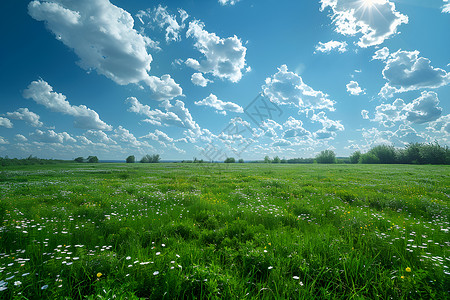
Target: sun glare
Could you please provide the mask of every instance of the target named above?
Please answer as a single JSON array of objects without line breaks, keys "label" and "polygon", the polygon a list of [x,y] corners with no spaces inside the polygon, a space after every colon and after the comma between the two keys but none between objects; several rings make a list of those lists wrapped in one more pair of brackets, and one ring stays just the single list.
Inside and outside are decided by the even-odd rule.
[{"label": "sun glare", "polygon": [[374,6],[375,5],[380,3],[380,0],[361,0],[363,8],[364,7],[369,8]]}]

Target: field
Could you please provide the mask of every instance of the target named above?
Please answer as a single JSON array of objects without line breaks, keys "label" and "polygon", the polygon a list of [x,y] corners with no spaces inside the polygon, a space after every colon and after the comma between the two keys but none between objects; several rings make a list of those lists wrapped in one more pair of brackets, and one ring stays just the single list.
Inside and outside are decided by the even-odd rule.
[{"label": "field", "polygon": [[450,166],[365,165],[192,164],[162,164],[69,164],[42,166],[4,167],[0,171],[0,298],[5,299],[216,299],[448,299],[450,284],[449,230],[450,202]]}]

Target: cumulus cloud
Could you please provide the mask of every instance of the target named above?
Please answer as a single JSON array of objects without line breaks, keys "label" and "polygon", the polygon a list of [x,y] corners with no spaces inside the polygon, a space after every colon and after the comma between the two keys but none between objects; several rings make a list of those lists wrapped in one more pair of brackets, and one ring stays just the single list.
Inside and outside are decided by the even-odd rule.
[{"label": "cumulus cloud", "polygon": [[165,133],[161,131],[156,129],[154,133],[150,133],[140,138],[149,138],[153,140],[158,141],[165,143],[171,143],[175,140],[172,138],[171,138]]},{"label": "cumulus cloud", "polygon": [[219,2],[222,6],[227,5],[234,5],[241,0],[218,0]]},{"label": "cumulus cloud", "polygon": [[423,91],[420,97],[416,99],[411,103],[405,106],[406,116],[407,120],[412,123],[421,124],[437,120],[441,116],[442,112],[442,108],[438,107],[439,103],[438,95],[434,92]]},{"label": "cumulus cloud", "polygon": [[322,124],[322,129],[317,130],[314,134],[313,134],[316,139],[323,140],[333,139],[338,134],[335,132],[342,131],[345,129],[343,125],[342,126],[341,121],[329,119],[326,115],[325,112],[321,112],[317,114],[314,114],[311,118],[312,121],[319,122]]},{"label": "cumulus cloud", "polygon": [[303,127],[303,122],[300,120],[295,119],[294,117],[290,116],[287,121],[282,126],[286,129],[283,133],[283,138],[286,139],[291,138],[295,138],[309,136],[312,134]]},{"label": "cumulus cloud", "polygon": [[324,130],[331,131],[331,132],[342,131],[344,130],[344,127],[339,120],[332,120],[327,117],[325,113],[326,112],[319,112],[318,114],[314,114],[311,119],[313,121],[320,122],[322,125]]},{"label": "cumulus cloud", "polygon": [[195,41],[194,47],[204,55],[205,59],[201,61],[191,58],[189,58],[185,61],[186,65],[202,73],[210,73],[217,77],[230,80],[232,82],[237,82],[242,78],[242,74],[246,64],[245,58],[247,49],[242,44],[241,40],[236,36],[231,37],[224,39],[219,37],[214,33],[210,33],[204,29],[204,24],[197,20],[189,22],[189,27],[186,34],[187,37],[192,37]]},{"label": "cumulus cloud", "polygon": [[18,110],[14,112],[9,112],[5,115],[9,117],[8,118],[17,120],[21,120],[25,121],[34,127],[42,127],[43,123],[39,120],[40,116],[28,110],[28,108],[19,108]]},{"label": "cumulus cloud", "polygon": [[[145,48],[154,44],[151,39],[138,33],[134,28],[134,20],[128,12],[112,4],[107,0],[87,0],[69,1],[59,0],[39,1],[35,0],[30,2],[28,6],[28,13],[36,20],[46,22],[47,27],[55,36],[59,40],[74,51],[79,58],[79,66],[88,71],[93,70],[121,85],[133,83],[145,82],[154,94],[157,100],[169,99],[182,94],[182,90],[168,74],[163,78],[148,75],[152,58]],[[161,93],[167,90],[167,94]]]},{"label": "cumulus cloud", "polygon": [[361,113],[362,118],[365,119],[369,119],[369,115],[368,117],[369,111],[365,110],[362,110]]},{"label": "cumulus cloud", "polygon": [[0,145],[5,145],[10,143],[4,138],[5,137],[0,136]]},{"label": "cumulus cloud", "polygon": [[137,15],[136,15],[142,24],[155,24],[161,29],[165,29],[165,39],[167,43],[174,41],[181,41],[181,35],[180,37],[181,30],[185,28],[185,21],[189,16],[186,11],[180,9],[178,10],[180,19],[181,19],[179,23],[177,20],[177,16],[169,13],[166,7],[158,5],[158,7],[144,11],[139,11]]},{"label": "cumulus cloud", "polygon": [[216,111],[223,112],[225,115],[227,110],[228,111],[239,113],[243,113],[244,111],[242,107],[232,102],[225,102],[221,100],[218,99],[214,94],[210,94],[209,96],[204,99],[203,100],[194,102],[195,105],[204,106],[208,106],[216,109]]},{"label": "cumulus cloud", "polygon": [[416,124],[421,124],[437,120],[442,115],[442,108],[438,106],[439,102],[438,96],[435,92],[423,91],[420,97],[407,104],[401,99],[397,99],[391,104],[382,104],[376,107],[375,118],[372,120],[382,124],[386,127],[393,127],[398,122],[405,121]]},{"label": "cumulus cloud", "polygon": [[344,42],[341,42],[332,40],[330,41],[325,43],[319,42],[318,46],[317,44],[315,48],[316,52],[329,53],[334,50],[338,51],[339,53],[343,53],[347,51],[347,44],[344,40]]},{"label": "cumulus cloud", "polygon": [[385,127],[393,127],[397,122],[405,120],[406,116],[404,113],[405,103],[402,99],[397,99],[391,104],[381,104],[375,108],[375,118],[371,121],[379,122]]},{"label": "cumulus cloud", "polygon": [[176,100],[174,106],[168,101],[163,102],[162,106],[165,108],[165,112],[158,109],[151,110],[150,106],[141,104],[135,97],[129,97],[125,102],[132,104],[128,111],[143,115],[148,118],[143,121],[154,125],[161,126],[174,126],[187,129],[193,131],[195,134],[200,135],[202,131],[199,125],[193,120],[192,116],[189,111],[185,106],[184,101]]},{"label": "cumulus cloud", "polygon": [[352,95],[360,95],[362,92],[363,94],[365,93],[363,89],[360,87],[358,82],[354,81],[350,81],[346,86],[348,92]]},{"label": "cumulus cloud", "polygon": [[448,3],[448,0],[442,0],[446,3],[442,6],[442,13],[450,13],[450,3]]},{"label": "cumulus cloud", "polygon": [[13,126],[12,122],[7,118],[1,117],[0,118],[0,126],[8,128],[12,128]]},{"label": "cumulus cloud", "polygon": [[335,31],[341,34],[349,36],[361,35],[358,44],[362,48],[381,44],[397,32],[397,28],[402,24],[408,23],[408,17],[395,10],[395,4],[388,0],[374,0],[370,1],[352,0],[321,0],[321,11],[325,10],[328,6],[332,12],[331,18],[336,27]]},{"label": "cumulus cloud", "polygon": [[427,127],[427,129],[435,133],[442,133],[450,137],[450,114],[447,115],[443,116],[442,116],[436,120],[429,123],[429,127]]},{"label": "cumulus cloud", "polygon": [[87,129],[112,130],[113,127],[100,120],[99,116],[95,111],[90,109],[83,105],[77,106],[73,106],[66,100],[66,96],[60,93],[53,92],[53,88],[46,82],[41,79],[40,80],[31,82],[27,89],[23,92],[23,96],[28,99],[33,99],[36,103],[40,104],[53,111],[73,116],[75,118],[74,122],[74,126],[78,128]]},{"label": "cumulus cloud", "polygon": [[191,80],[193,84],[198,86],[205,87],[206,87],[208,83],[212,82],[212,81],[204,77],[202,73],[195,73],[191,76]]},{"label": "cumulus cloud", "polygon": [[387,82],[381,90],[380,95],[384,97],[390,97],[395,93],[399,93],[426,88],[437,88],[446,85],[450,82],[450,73],[448,73],[442,69],[432,67],[429,59],[423,57],[419,57],[419,51],[404,51],[400,50],[391,54],[385,62],[385,66],[382,72],[384,78]]},{"label": "cumulus cloud", "polygon": [[61,144],[65,142],[75,142],[77,141],[66,132],[58,133],[52,130],[40,131],[42,130],[36,129],[36,131],[30,134],[30,139],[37,142],[46,143],[50,143]]},{"label": "cumulus cloud", "polygon": [[303,82],[302,77],[293,72],[289,72],[286,65],[282,65],[278,70],[278,72],[265,80],[265,84],[262,88],[265,96],[271,101],[278,104],[290,104],[298,107],[301,111],[305,111],[319,109],[327,109],[333,111],[335,110],[334,105],[335,102],[329,99],[327,94],[323,92],[315,90]]},{"label": "cumulus cloud", "polygon": [[132,146],[137,147],[143,146],[143,144],[139,141],[137,139],[129,130],[121,126],[120,126],[114,130],[114,132],[113,136],[116,140],[127,144]]},{"label": "cumulus cloud", "polygon": [[18,142],[25,142],[29,140],[25,137],[26,136],[20,134],[16,134],[15,136],[15,140]]},{"label": "cumulus cloud", "polygon": [[114,140],[109,137],[108,136],[106,133],[100,130],[87,130],[84,134],[84,136],[94,143],[101,144],[117,144]]},{"label": "cumulus cloud", "polygon": [[373,56],[372,55],[372,60],[386,60],[389,56],[389,49],[387,47],[383,47],[383,48],[376,51],[375,52]]}]

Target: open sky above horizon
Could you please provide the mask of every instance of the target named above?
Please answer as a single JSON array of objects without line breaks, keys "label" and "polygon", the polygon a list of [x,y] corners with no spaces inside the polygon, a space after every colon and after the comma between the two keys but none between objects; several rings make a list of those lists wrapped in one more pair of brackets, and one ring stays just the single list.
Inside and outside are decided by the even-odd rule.
[{"label": "open sky above horizon", "polygon": [[450,147],[450,2],[446,0],[319,0],[310,1],[266,0],[195,0],[151,1],[125,0],[56,0],[40,1],[18,0],[0,2],[2,40],[0,74],[0,156],[70,159],[80,156],[96,155],[103,160],[123,160],[129,155],[160,154],[163,160],[188,159],[223,160],[225,156],[248,159],[261,159],[266,155],[284,158],[312,157],[324,149],[334,150],[337,156],[347,156],[356,150],[365,151],[378,143],[400,147],[416,142],[436,142]]}]

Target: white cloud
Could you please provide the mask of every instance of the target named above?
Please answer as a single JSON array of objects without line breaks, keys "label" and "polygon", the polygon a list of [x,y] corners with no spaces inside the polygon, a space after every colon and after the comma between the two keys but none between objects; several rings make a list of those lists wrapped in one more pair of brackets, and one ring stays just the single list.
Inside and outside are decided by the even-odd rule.
[{"label": "white cloud", "polygon": [[378,122],[385,127],[392,127],[398,122],[405,120],[406,116],[404,112],[405,104],[402,99],[397,99],[391,104],[381,104],[376,107],[375,117],[372,121]]},{"label": "white cloud", "polygon": [[447,3],[449,1],[445,0],[443,1],[445,2],[448,4],[444,4],[442,7],[442,13],[450,13],[450,3]]},{"label": "white cloud", "polygon": [[5,145],[10,143],[4,138],[5,137],[0,136],[0,145]]},{"label": "white cloud", "polygon": [[113,127],[100,120],[99,116],[95,111],[90,109],[83,105],[77,106],[73,106],[66,100],[66,96],[60,93],[53,92],[53,88],[46,82],[41,79],[40,80],[31,82],[27,89],[23,92],[23,96],[28,99],[32,99],[39,104],[43,105],[47,108],[53,111],[73,116],[75,118],[74,122],[74,126],[78,128],[87,129],[112,130]]},{"label": "white cloud", "polygon": [[271,145],[271,147],[284,147],[291,146],[292,144],[292,142],[288,140],[282,139],[277,139],[279,140],[275,140]]},{"label": "white cloud", "polygon": [[9,112],[5,114],[11,119],[20,120],[21,120],[25,121],[30,124],[34,127],[42,127],[43,123],[39,120],[40,116],[28,110],[28,108],[19,108],[18,110],[14,112]]},{"label": "white cloud", "polygon": [[106,133],[100,130],[89,130],[84,133],[84,136],[95,143],[104,144],[117,144],[114,140],[109,137],[108,136]]},{"label": "white cloud", "polygon": [[401,99],[397,99],[391,104],[382,104],[376,107],[376,111],[374,121],[381,123],[384,127],[393,127],[396,123],[405,121],[416,124],[421,124],[437,120],[442,115],[442,108],[438,106],[439,102],[438,95],[434,92],[423,91],[420,97],[407,104]]},{"label": "white cloud", "polygon": [[202,73],[210,73],[217,77],[230,80],[232,82],[238,82],[242,77],[242,72],[246,65],[245,57],[247,48],[242,45],[241,40],[236,36],[231,37],[224,39],[219,37],[214,33],[210,33],[204,29],[204,24],[196,20],[189,22],[189,27],[186,36],[194,38],[195,42],[194,46],[204,55],[206,59],[199,62],[198,60],[192,58],[188,58],[185,63],[188,66]]},{"label": "white cloud", "polygon": [[[112,4],[107,0],[85,0],[71,1],[59,0],[39,1],[35,0],[30,2],[28,6],[28,13],[35,19],[39,21],[45,21],[48,28],[60,41],[73,50],[80,59],[78,63],[85,70],[95,70],[99,74],[103,75],[121,85],[143,82],[147,83],[157,100],[170,99],[183,93],[181,89],[167,74],[164,80],[148,74],[152,60],[152,56],[148,54],[146,48],[155,44],[151,39],[138,33],[134,28],[134,20],[128,12]],[[167,89],[167,94],[160,93]]]},{"label": "white cloud", "polygon": [[351,95],[356,96],[360,94],[365,94],[364,90],[359,86],[359,83],[353,80],[352,80],[346,85],[347,89],[347,93],[348,91]]},{"label": "white cloud", "polygon": [[214,108],[218,111],[222,111],[225,115],[227,110],[228,111],[239,113],[243,113],[244,111],[242,107],[232,102],[225,102],[223,101],[218,99],[214,94],[210,94],[209,96],[204,99],[203,100],[194,102],[195,105],[204,106],[208,106]]},{"label": "white cloud", "polygon": [[265,96],[271,101],[278,104],[290,104],[298,107],[301,111],[305,111],[319,109],[327,109],[333,111],[335,110],[334,105],[335,102],[329,99],[327,94],[320,91],[316,91],[312,88],[304,83],[301,76],[289,71],[286,65],[282,65],[278,70],[278,72],[265,80],[265,84],[262,88]]},{"label": "white cloud", "polygon": [[282,125],[286,129],[283,133],[283,138],[293,138],[309,136],[312,134],[304,128],[303,127],[303,122],[300,120],[295,119],[294,117],[290,116],[287,121]]},{"label": "white cloud", "polygon": [[12,128],[13,126],[12,122],[8,119],[3,117],[0,117],[0,126],[8,128]]},{"label": "white cloud", "polygon": [[206,87],[208,83],[212,82],[212,81],[204,77],[202,73],[194,73],[191,78],[192,83],[198,86],[205,87]]},{"label": "white cloud", "polygon": [[158,141],[165,143],[171,143],[175,140],[172,138],[171,138],[165,133],[161,131],[156,129],[154,133],[150,133],[145,136],[141,137],[142,138],[149,138],[153,140]]},{"label": "white cloud", "polygon": [[354,0],[321,0],[321,11],[330,6],[332,13],[331,17],[336,27],[335,31],[346,36],[362,35],[357,44],[361,47],[367,47],[381,44],[397,32],[397,28],[402,24],[408,23],[408,17],[396,11],[395,4],[388,0],[374,0],[370,1]]},{"label": "white cloud", "polygon": [[380,95],[384,97],[390,97],[395,93],[399,93],[426,88],[437,88],[446,85],[450,82],[450,73],[447,73],[444,69],[436,68],[430,65],[430,60],[419,56],[419,51],[405,51],[399,50],[398,52],[392,53],[386,61],[385,60],[386,65],[382,73],[387,82],[380,92]]},{"label": "white cloud", "polygon": [[65,142],[75,142],[77,141],[66,132],[58,133],[52,130],[50,130],[42,131],[38,129],[37,128],[35,132],[30,134],[30,139],[37,142],[45,143],[49,143],[62,144]]},{"label": "white cloud", "polygon": [[227,5],[234,5],[241,0],[218,0],[219,2],[222,6]]},{"label": "white cloud", "polygon": [[334,50],[336,50],[340,53],[343,53],[347,51],[347,44],[344,40],[344,42],[341,42],[332,40],[330,41],[325,43],[319,42],[319,43],[315,48],[316,51],[324,53],[329,53]]},{"label": "white cloud", "polygon": [[15,140],[19,142],[25,142],[29,140],[25,137],[26,136],[20,134],[16,134],[15,136]]},{"label": "white cloud", "polygon": [[386,60],[389,56],[389,49],[387,47],[383,47],[383,48],[376,51],[375,52],[372,58],[372,60]]},{"label": "white cloud", "polygon": [[337,121],[329,119],[326,115],[325,112],[319,112],[318,114],[314,114],[311,119],[313,121],[320,122],[322,125],[324,130],[331,131],[329,132],[343,131],[344,127],[339,120]]},{"label": "white cloud", "polygon": [[442,112],[442,108],[438,107],[439,103],[438,95],[434,92],[423,91],[420,97],[416,99],[405,107],[406,115],[407,120],[412,123],[421,124],[437,120],[441,116]]},{"label": "white cloud", "polygon": [[369,111],[365,110],[362,110],[361,113],[362,118],[365,119],[369,119],[369,115],[368,117]]},{"label": "white cloud", "polygon": [[143,146],[143,144],[139,141],[137,139],[130,131],[125,128],[121,126],[118,127],[118,128],[114,130],[114,134],[113,137],[117,140],[123,143],[125,143],[132,146],[137,147]]},{"label": "white cloud", "polygon": [[142,24],[145,24],[144,19],[148,18],[151,25],[152,24],[156,24],[159,28],[164,29],[165,27],[165,39],[167,43],[174,41],[181,41],[180,31],[185,28],[185,20],[189,17],[186,11],[179,9],[179,14],[182,22],[178,23],[176,15],[171,14],[167,11],[167,7],[164,7],[159,4],[157,8],[152,9],[148,9],[145,11],[139,11],[137,15],[136,15]]},{"label": "white cloud", "polygon": [[144,121],[154,125],[161,126],[175,126],[189,130],[193,131],[198,137],[202,132],[200,126],[193,120],[192,116],[189,111],[185,106],[184,101],[176,100],[174,106],[168,101],[163,102],[162,105],[166,111],[164,112],[158,109],[151,110],[150,106],[141,104],[135,97],[129,97],[126,102],[132,104],[128,111],[143,115],[147,117]]},{"label": "white cloud", "polygon": [[427,127],[427,129],[435,133],[441,133],[447,135],[447,137],[450,137],[450,113],[446,115],[442,116],[436,120],[429,123],[429,127]]}]

